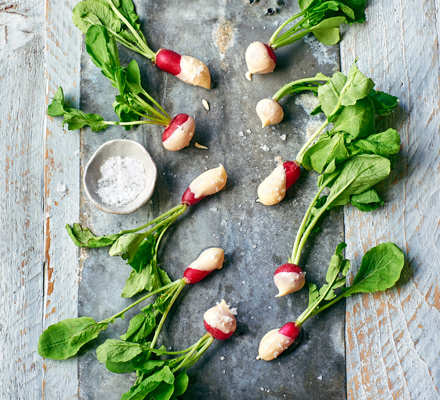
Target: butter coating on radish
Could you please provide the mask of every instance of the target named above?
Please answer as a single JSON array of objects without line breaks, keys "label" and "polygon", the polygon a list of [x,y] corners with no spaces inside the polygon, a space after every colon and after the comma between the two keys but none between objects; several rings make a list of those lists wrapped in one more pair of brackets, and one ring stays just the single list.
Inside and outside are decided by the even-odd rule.
[{"label": "butter coating on radish", "polygon": [[185,283],[189,284],[193,284],[197,283],[203,279],[214,270],[223,268],[224,258],[224,250],[220,248],[209,248],[204,250],[194,262],[190,264],[188,268],[184,271],[184,278]]},{"label": "butter coating on radish", "polygon": [[194,118],[186,114],[178,114],[171,122],[165,130],[162,136],[162,141],[163,145],[167,150],[172,151],[178,151],[189,145],[192,138],[194,134],[195,128],[195,123]]},{"label": "butter coating on radish", "polygon": [[235,310],[230,308],[223,299],[220,303],[206,311],[204,315],[204,324],[207,331],[215,338],[219,340],[225,340],[229,338],[235,332],[236,328]]},{"label": "butter coating on radish", "polygon": [[173,51],[165,49],[160,49],[156,54],[156,66],[160,69],[172,74],[184,82],[196,86],[200,86],[209,90],[211,86],[211,79],[208,67],[201,61],[193,57],[184,55],[183,56]]},{"label": "butter coating on radish", "polygon": [[266,44],[260,41],[257,41],[250,44],[247,49],[245,53],[245,58],[249,74],[264,74],[271,73],[275,69],[277,60],[274,52],[272,48]]},{"label": "butter coating on radish", "polygon": [[300,290],[304,287],[305,283],[305,272],[298,266],[294,264],[283,264],[275,271],[274,278],[274,282],[280,292],[275,297],[280,297]]},{"label": "butter coating on radish", "polygon": [[257,190],[259,202],[268,206],[277,204],[284,199],[286,192],[297,180],[299,178],[301,169],[295,162],[288,161],[283,163],[281,161],[279,164],[273,171],[259,186]]},{"label": "butter coating on radish", "polygon": [[216,168],[208,170],[197,177],[189,186],[182,197],[182,202],[189,205],[193,205],[197,203],[205,197],[216,193],[223,189],[226,184],[227,179],[227,175],[223,165],[220,164],[220,166]]},{"label": "butter coating on radish", "polygon": [[290,323],[285,324],[282,328],[269,331],[262,339],[259,346],[259,354],[257,359],[261,359],[266,361],[270,361],[276,358],[283,352],[293,344],[296,339],[299,335],[301,327],[298,324],[290,322]]},{"label": "butter coating on radish", "polygon": [[262,127],[265,127],[269,125],[273,125],[277,124],[282,121],[284,117],[284,113],[283,109],[280,104],[276,101],[272,99],[263,99],[258,102],[256,107],[256,111],[262,123]]}]

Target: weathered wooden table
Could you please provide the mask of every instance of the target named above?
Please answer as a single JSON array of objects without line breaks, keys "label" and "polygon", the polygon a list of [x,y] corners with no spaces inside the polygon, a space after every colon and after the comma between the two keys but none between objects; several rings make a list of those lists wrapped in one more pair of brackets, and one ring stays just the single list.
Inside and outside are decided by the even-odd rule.
[{"label": "weathered wooden table", "polygon": [[[118,296],[130,269],[119,259],[111,259],[105,250],[78,251],[65,233],[64,224],[80,221],[100,234],[134,226],[176,203],[189,182],[204,169],[224,162],[229,175],[228,189],[184,216],[169,236],[161,254],[164,266],[175,279],[205,246],[218,245],[226,248],[227,267],[198,287],[186,291],[172,318],[180,322],[177,327],[166,327],[167,342],[177,347],[188,344],[203,333],[202,318],[204,310],[223,297],[237,307],[239,328],[232,340],[214,345],[199,364],[190,370],[191,388],[187,397],[202,399],[439,399],[440,370],[439,353],[440,324],[439,311],[440,212],[439,43],[438,0],[370,0],[365,25],[346,27],[340,47],[325,48],[310,38],[281,52],[280,68],[272,76],[256,77],[252,84],[244,80],[244,49],[251,40],[266,39],[277,24],[298,7],[295,0],[287,1],[276,16],[264,16],[264,10],[276,2],[263,0],[254,6],[233,0],[136,2],[153,49],[162,45],[207,61],[217,85],[210,91],[188,87],[151,67],[139,57],[146,83],[169,111],[193,114],[197,121],[196,140],[209,146],[209,152],[191,148],[177,154],[163,152],[158,129],[137,129],[127,133],[115,128],[98,134],[63,131],[59,120],[46,117],[46,106],[60,84],[71,100],[86,111],[110,116],[113,91],[83,51],[82,36],[71,22],[71,10],[77,2],[20,0],[0,3],[0,101],[2,235],[0,289],[0,399],[117,399],[132,384],[128,375],[114,376],[98,363],[93,352],[62,362],[43,360],[36,352],[38,337],[45,327],[62,319],[84,314],[98,319],[122,308],[128,301]],[[400,97],[400,107],[385,123],[398,129],[402,139],[401,159],[386,184],[386,205],[373,213],[361,213],[350,207],[330,215],[306,252],[308,277],[319,282],[336,244],[344,238],[348,245],[346,254],[357,266],[364,251],[382,241],[395,241],[406,253],[407,267],[397,288],[380,294],[357,296],[306,324],[306,340],[296,352],[273,363],[255,362],[258,341],[265,332],[297,316],[306,303],[306,292],[275,301],[270,277],[276,265],[285,261],[299,220],[314,189],[314,176],[306,175],[280,206],[265,209],[254,202],[257,183],[273,169],[275,156],[292,157],[304,141],[307,124],[311,122],[299,101],[286,104],[288,120],[274,129],[261,130],[253,110],[256,101],[273,93],[282,83],[321,71],[328,74],[339,68],[345,73],[357,56],[359,68],[374,80],[379,88]],[[143,143],[157,162],[160,177],[152,203],[129,216],[113,216],[97,210],[85,200],[81,182],[82,167],[101,143],[122,136]],[[124,332],[125,322],[118,321],[97,342]],[[203,97],[212,104],[208,114],[200,104]],[[124,64],[134,56],[127,51],[120,51]],[[174,21],[166,31],[164,21]]]}]

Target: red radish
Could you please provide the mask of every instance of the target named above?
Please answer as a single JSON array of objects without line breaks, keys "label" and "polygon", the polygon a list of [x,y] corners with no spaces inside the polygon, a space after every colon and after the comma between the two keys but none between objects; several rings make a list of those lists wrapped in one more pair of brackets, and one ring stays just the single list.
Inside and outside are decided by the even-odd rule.
[{"label": "red radish", "polygon": [[289,347],[291,346],[299,335],[301,327],[298,323],[289,322],[279,329],[275,329],[268,332],[262,339],[259,346],[259,356],[256,358],[268,361],[272,360],[276,358]]},{"label": "red radish", "polygon": [[207,171],[198,176],[189,186],[185,192],[182,197],[182,203],[189,205],[193,205],[197,203],[205,197],[216,193],[223,189],[226,184],[227,179],[227,175],[224,168],[220,163],[220,166],[216,168]]},{"label": "red radish", "polygon": [[298,164],[292,161],[288,161],[283,163],[281,161],[279,164],[273,171],[258,187],[258,197],[260,202],[265,205],[274,205],[282,201],[285,196],[287,190],[296,182],[300,175],[300,168]]},{"label": "red radish", "polygon": [[224,250],[220,248],[208,248],[202,252],[199,256],[185,271],[183,280],[188,284],[193,284],[197,283],[203,279],[214,270],[222,268],[224,260]]},{"label": "red radish", "polygon": [[250,44],[247,49],[245,55],[248,70],[250,74],[266,74],[271,72],[275,69],[277,60],[276,56],[272,48],[268,45],[259,41],[257,41]]},{"label": "red radish", "polygon": [[201,61],[193,57],[184,55],[183,56],[173,51],[165,49],[161,49],[156,53],[156,57],[155,61],[158,68],[174,75],[178,78],[186,83],[197,86],[200,86],[209,90],[211,86],[211,79],[209,71],[206,65]]},{"label": "red radish", "polygon": [[195,123],[194,118],[186,114],[179,114],[174,117],[163,133],[162,139],[163,145],[167,150],[172,151],[178,151],[188,146],[194,134],[195,128]]},{"label": "red radish", "polygon": [[304,287],[305,283],[305,272],[298,266],[294,264],[283,264],[275,271],[274,278],[274,282],[280,292],[275,297],[280,297],[285,295],[291,293],[298,291]]},{"label": "red radish", "polygon": [[233,308],[232,311],[223,299],[217,306],[211,308],[205,312],[204,317],[204,324],[207,331],[215,338],[219,340],[225,340],[229,338],[235,332],[236,328],[236,321],[235,316],[236,312]]},{"label": "red radish", "polygon": [[258,102],[256,107],[256,111],[262,123],[262,127],[265,127],[269,125],[273,125],[277,124],[283,120],[284,114],[283,109],[280,104],[276,101],[272,99],[263,99]]}]

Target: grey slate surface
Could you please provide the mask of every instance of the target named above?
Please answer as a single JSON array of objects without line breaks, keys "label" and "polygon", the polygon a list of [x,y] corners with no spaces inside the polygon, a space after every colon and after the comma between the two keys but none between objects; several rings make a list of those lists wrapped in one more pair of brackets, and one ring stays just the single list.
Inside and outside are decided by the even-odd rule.
[{"label": "grey slate surface", "polygon": [[[254,110],[259,99],[270,96],[284,83],[321,72],[330,74],[339,67],[338,47],[327,48],[310,38],[277,52],[278,66],[273,74],[255,77],[252,83],[245,79],[244,51],[251,40],[267,40],[278,24],[297,10],[296,2],[287,2],[275,16],[264,16],[264,10],[275,2],[261,2],[252,7],[246,2],[206,0],[202,9],[200,0],[179,5],[173,1],[137,3],[146,36],[153,50],[163,47],[199,58],[209,66],[215,85],[210,91],[189,86],[151,66],[149,61],[120,47],[121,62],[127,64],[133,57],[139,62],[143,76],[143,83],[171,114],[185,112],[195,117],[197,126],[194,140],[209,147],[209,151],[197,149],[192,146],[178,153],[167,152],[161,145],[162,128],[143,126],[127,132],[118,127],[95,134],[86,129],[82,136],[82,165],[86,163],[98,146],[108,140],[124,137],[138,141],[144,145],[157,163],[159,179],[151,203],[128,216],[116,216],[101,212],[84,199],[81,208],[81,222],[100,235],[139,225],[177,204],[189,183],[207,168],[224,165],[229,177],[225,190],[188,210],[167,234],[160,253],[161,263],[173,280],[179,278],[185,269],[206,246],[224,247],[227,260],[225,267],[194,287],[187,287],[169,316],[161,337],[164,342],[175,349],[187,347],[204,334],[203,313],[223,298],[238,309],[236,334],[227,342],[215,342],[199,363],[189,370],[190,384],[186,399],[345,399],[344,307],[342,303],[305,324],[303,343],[294,353],[269,363],[255,360],[260,339],[268,331],[295,319],[307,305],[307,290],[277,299],[271,275],[277,266],[287,261],[298,225],[315,191],[316,175],[305,172],[280,205],[267,208],[255,202],[257,186],[276,166],[274,158],[293,159],[305,139],[307,124],[313,121],[293,97],[284,102],[286,120],[275,128],[261,128]],[[82,250],[83,261],[79,297],[79,313],[99,320],[113,314],[132,302],[119,296],[130,270],[121,259],[109,257],[107,249]],[[79,358],[80,399],[118,399],[134,382],[134,376],[112,374],[99,364],[93,351]],[[311,282],[322,282],[330,258],[337,244],[343,240],[343,220],[341,211],[333,211],[325,220],[319,233],[310,239],[301,262]],[[81,109],[113,119],[112,104],[115,91],[92,63],[83,48],[81,84]],[[124,321],[118,320],[91,346],[93,350],[108,337],[118,337],[128,325],[129,314]],[[201,102],[202,98],[208,100],[212,109],[207,113]],[[279,137],[283,134],[287,135],[285,142]]]}]

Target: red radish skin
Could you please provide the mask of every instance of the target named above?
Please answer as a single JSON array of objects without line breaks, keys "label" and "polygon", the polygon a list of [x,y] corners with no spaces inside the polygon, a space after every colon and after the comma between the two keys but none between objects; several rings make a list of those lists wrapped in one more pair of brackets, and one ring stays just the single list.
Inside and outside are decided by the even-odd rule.
[{"label": "red radish skin", "polygon": [[181,59],[181,55],[173,51],[165,49],[160,49],[156,55],[156,65],[158,68],[175,76],[181,73],[181,68],[180,63]]},{"label": "red radish skin", "polygon": [[279,291],[276,297],[280,297],[300,290],[304,287],[305,283],[305,273],[301,268],[294,264],[284,264],[275,270],[274,278],[274,282]]},{"label": "red radish skin", "polygon": [[225,340],[229,338],[233,335],[234,332],[231,332],[227,334],[218,329],[211,326],[205,321],[204,320],[204,325],[207,331],[216,339],[221,340]]},{"label": "red radish skin", "polygon": [[186,284],[195,284],[199,282],[205,278],[211,271],[203,271],[190,268],[187,268],[184,273],[184,277],[183,278]]},{"label": "red radish skin", "polygon": [[271,45],[265,44],[265,46],[266,46],[269,57],[272,59],[275,64],[277,63],[277,59],[276,55],[274,51],[270,46]]},{"label": "red radish skin", "polygon": [[286,190],[290,188],[298,179],[300,175],[301,171],[300,167],[296,162],[292,161],[288,161],[283,163],[283,166],[286,173]]},{"label": "red radish skin", "polygon": [[162,140],[163,142],[169,138],[174,132],[177,128],[188,120],[189,116],[190,115],[184,114],[177,114],[172,120],[163,133]]},{"label": "red radish skin", "polygon": [[283,327],[279,329],[279,333],[280,333],[294,340],[299,336],[301,329],[302,328],[295,323],[291,322],[288,323],[286,323]]},{"label": "red radish skin", "polygon": [[197,204],[200,201],[206,196],[195,198],[195,194],[191,192],[190,188],[188,188],[185,192],[182,197],[182,203],[186,204],[189,206]]}]

